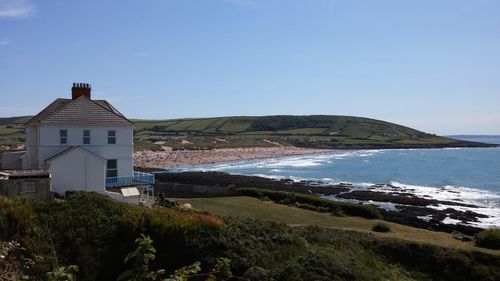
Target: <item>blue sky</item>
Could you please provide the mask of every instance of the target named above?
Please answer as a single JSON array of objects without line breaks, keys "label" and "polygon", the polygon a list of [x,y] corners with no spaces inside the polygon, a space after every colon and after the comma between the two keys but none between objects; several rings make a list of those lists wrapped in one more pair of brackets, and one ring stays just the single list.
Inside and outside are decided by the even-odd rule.
[{"label": "blue sky", "polygon": [[333,114],[371,117],[401,124],[437,134],[473,133],[478,134],[500,134],[500,1],[420,0],[208,0],[64,1],[0,0],[0,117],[35,114],[57,97],[70,97],[71,82],[83,82],[93,84],[93,97],[107,99],[129,117],[154,119],[240,115],[304,114]]}]

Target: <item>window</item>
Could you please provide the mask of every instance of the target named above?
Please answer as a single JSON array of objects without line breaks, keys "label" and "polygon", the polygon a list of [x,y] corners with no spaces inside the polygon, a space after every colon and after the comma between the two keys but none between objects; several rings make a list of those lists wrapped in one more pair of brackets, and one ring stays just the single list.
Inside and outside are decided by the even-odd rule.
[{"label": "window", "polygon": [[91,142],[90,134],[90,130],[83,130],[83,144],[90,144]]},{"label": "window", "polygon": [[60,144],[67,144],[67,138],[68,134],[66,129],[61,129],[59,130],[60,140]]},{"label": "window", "polygon": [[116,144],[116,131],[114,130],[108,130],[108,144]]},{"label": "window", "polygon": [[117,160],[115,159],[109,159],[111,160],[107,160],[106,177],[117,177]]}]

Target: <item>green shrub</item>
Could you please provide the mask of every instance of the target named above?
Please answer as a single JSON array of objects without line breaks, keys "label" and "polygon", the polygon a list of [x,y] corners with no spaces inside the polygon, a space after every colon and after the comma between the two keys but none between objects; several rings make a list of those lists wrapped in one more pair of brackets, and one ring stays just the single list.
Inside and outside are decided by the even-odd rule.
[{"label": "green shrub", "polygon": [[383,223],[379,223],[375,224],[372,228],[372,231],[379,232],[388,232],[390,231],[390,227],[387,224]]},{"label": "green shrub", "polygon": [[9,199],[4,197],[0,197],[0,239],[12,239],[10,238],[18,239],[33,231],[35,226],[34,224],[35,216],[31,201],[20,197]]},{"label": "green shrub", "polygon": [[487,229],[489,230],[484,230],[477,234],[476,237],[476,245],[480,247],[492,249],[500,249],[500,229]]},{"label": "green shrub", "polygon": [[61,264],[70,264],[79,266],[78,281],[103,280],[115,280],[118,273],[123,271],[123,257],[134,248],[133,240],[141,233],[146,233],[158,241],[158,261],[159,265],[168,270],[174,270],[202,257],[187,245],[190,240],[203,233],[217,233],[224,225],[221,219],[213,215],[191,211],[185,211],[162,208],[145,208],[115,201],[105,196],[93,193],[78,192],[64,200],[45,202],[0,197],[0,239],[16,239],[32,253],[39,257],[34,266],[36,271],[44,273],[53,270],[55,262],[54,249]]},{"label": "green shrub", "polygon": [[[343,215],[358,216],[371,219],[382,219],[382,215],[375,205],[366,205],[343,202],[339,202],[319,197],[320,196],[309,194],[296,193],[255,188],[243,188],[239,190],[241,194],[248,196],[260,198],[267,197],[272,200],[281,204],[307,204],[315,207],[319,211],[327,211],[339,215]],[[312,207],[307,207],[307,209],[312,209]]]}]

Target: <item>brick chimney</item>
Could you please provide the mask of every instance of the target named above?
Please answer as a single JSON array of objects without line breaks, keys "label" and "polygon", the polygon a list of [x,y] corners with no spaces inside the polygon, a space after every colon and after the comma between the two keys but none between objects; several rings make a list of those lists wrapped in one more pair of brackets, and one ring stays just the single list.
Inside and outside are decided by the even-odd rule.
[{"label": "brick chimney", "polygon": [[91,97],[91,88],[90,84],[84,83],[73,83],[73,87],[71,88],[72,94],[72,99],[74,100],[78,98],[83,95],[90,99]]}]

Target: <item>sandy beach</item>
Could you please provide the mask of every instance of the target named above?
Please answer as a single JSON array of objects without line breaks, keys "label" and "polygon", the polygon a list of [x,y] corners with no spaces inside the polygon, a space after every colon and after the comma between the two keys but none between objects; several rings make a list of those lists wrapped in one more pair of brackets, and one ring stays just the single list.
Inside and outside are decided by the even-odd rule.
[{"label": "sandy beach", "polygon": [[149,150],[134,152],[134,166],[154,168],[165,168],[182,166],[200,164],[204,164],[229,161],[278,157],[311,154],[324,152],[329,150],[301,148],[289,146],[281,147],[261,147],[239,148],[230,148],[206,150],[173,150],[169,147],[165,147],[160,151],[151,151]]}]

